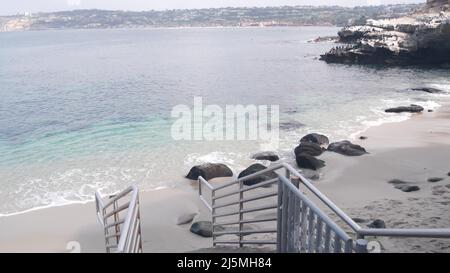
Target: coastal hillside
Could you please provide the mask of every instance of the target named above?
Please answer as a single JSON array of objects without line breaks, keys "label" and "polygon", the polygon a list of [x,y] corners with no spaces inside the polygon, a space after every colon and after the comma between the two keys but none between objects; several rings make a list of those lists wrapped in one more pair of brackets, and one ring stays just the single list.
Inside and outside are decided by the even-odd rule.
[{"label": "coastal hillside", "polygon": [[96,10],[79,10],[48,13],[24,14],[0,17],[0,31],[36,30],[49,29],[87,29],[165,27],[210,27],[247,26],[303,26],[308,25],[323,26],[332,25],[343,26],[349,24],[365,22],[366,18],[374,18],[379,19],[405,16],[422,5],[408,5],[369,6],[350,8],[335,6],[314,7],[310,6],[291,6],[259,8],[255,7],[203,9],[183,10],[149,11],[140,12]]},{"label": "coastal hillside", "polygon": [[400,65],[444,65],[450,63],[450,5],[448,0],[429,0],[425,7],[419,9],[411,15],[393,19],[373,20],[368,20],[365,24],[345,27],[339,33],[340,42],[348,43],[349,46],[334,48],[326,54],[322,55],[322,59],[330,63],[371,64]]}]

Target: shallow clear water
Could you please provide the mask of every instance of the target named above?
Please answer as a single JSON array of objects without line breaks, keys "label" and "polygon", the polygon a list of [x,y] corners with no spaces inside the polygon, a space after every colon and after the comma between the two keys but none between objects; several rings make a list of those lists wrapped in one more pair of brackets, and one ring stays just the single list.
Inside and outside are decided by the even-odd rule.
[{"label": "shallow clear water", "polygon": [[301,135],[311,131],[318,131],[329,135],[334,141],[347,138],[368,127],[388,121],[399,121],[408,117],[401,115],[389,116],[382,111],[387,107],[412,102],[435,108],[439,102],[439,96],[406,90],[411,87],[432,86],[449,90],[450,84],[449,69],[385,68],[335,65],[329,65],[317,60],[318,55],[333,47],[333,43],[306,43],[317,36],[334,35],[338,29],[329,27],[305,27],[301,28],[232,28],[125,30],[78,30],[0,33],[0,214],[8,214],[42,206],[89,200],[97,188],[105,192],[113,192],[135,182],[143,189],[174,186],[187,182],[182,179],[192,165],[211,161],[228,163],[236,172],[251,163],[248,155],[263,148],[257,142],[177,142],[171,139],[170,130],[173,120],[169,113],[176,104],[193,105],[193,96],[202,96],[205,104],[251,104],[280,105],[281,122],[300,122],[306,126],[281,133],[280,152],[287,158]]}]

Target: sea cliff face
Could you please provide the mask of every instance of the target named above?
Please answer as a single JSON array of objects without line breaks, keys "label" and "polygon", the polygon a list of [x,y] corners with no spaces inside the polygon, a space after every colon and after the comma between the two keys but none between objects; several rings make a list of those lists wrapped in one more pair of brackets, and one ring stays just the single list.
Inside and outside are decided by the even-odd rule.
[{"label": "sea cliff face", "polygon": [[428,1],[425,7],[408,16],[394,19],[378,20],[368,20],[365,25],[344,27],[338,34],[341,42],[350,44],[347,46],[334,48],[329,52],[321,56],[321,59],[329,63],[370,64],[403,65],[438,64],[445,64],[450,63],[450,16],[449,1],[437,0],[432,1]]}]

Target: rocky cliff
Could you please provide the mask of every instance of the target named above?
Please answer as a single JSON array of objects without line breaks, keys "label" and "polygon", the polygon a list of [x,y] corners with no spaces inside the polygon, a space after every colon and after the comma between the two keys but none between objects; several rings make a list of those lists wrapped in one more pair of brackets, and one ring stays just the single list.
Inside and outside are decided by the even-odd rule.
[{"label": "rocky cliff", "polygon": [[380,20],[368,20],[366,25],[344,27],[339,33],[340,41],[349,45],[334,48],[329,52],[321,56],[322,60],[331,63],[370,64],[401,65],[416,65],[427,64],[438,65],[450,63],[450,0],[432,0],[427,2],[425,7],[408,16],[394,19]]}]

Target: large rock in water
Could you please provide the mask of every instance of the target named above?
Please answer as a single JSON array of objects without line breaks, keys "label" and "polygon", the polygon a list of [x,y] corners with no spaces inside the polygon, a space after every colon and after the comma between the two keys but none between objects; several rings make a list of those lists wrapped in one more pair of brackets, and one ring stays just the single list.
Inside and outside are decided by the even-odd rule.
[{"label": "large rock in water", "polygon": [[413,105],[407,106],[403,106],[392,108],[386,109],[385,112],[388,113],[401,113],[405,112],[414,113],[419,113],[424,111],[424,109],[422,106],[411,104]]},{"label": "large rock in water", "polygon": [[274,162],[279,160],[280,159],[278,155],[274,152],[260,152],[253,155],[252,154],[252,159],[259,160],[266,160]]},{"label": "large rock in water", "polygon": [[336,47],[327,53],[321,56],[321,59],[329,63],[365,64],[400,65],[444,65],[450,63],[450,15],[449,2],[444,0],[434,0],[428,2],[425,8],[418,10],[412,14],[404,17],[391,19],[375,20],[369,20],[363,25],[349,26],[344,28],[338,33],[341,42],[350,43],[350,46],[342,46]]},{"label": "large rock in water", "polygon": [[[244,185],[249,186],[255,185],[259,183],[263,182],[276,178],[278,178],[278,176],[274,171],[267,173],[243,182]],[[241,178],[258,172],[266,169],[268,168],[263,165],[258,163],[252,165],[243,171],[239,174],[238,178]]]},{"label": "large rock in water", "polygon": [[295,148],[294,152],[296,156],[300,154],[307,154],[313,156],[320,156],[323,152],[323,151],[322,147],[315,143],[311,142],[304,142],[299,145],[299,146]]},{"label": "large rock in water", "polygon": [[186,177],[187,178],[193,180],[197,180],[199,176],[201,176],[205,179],[208,180],[219,177],[229,177],[233,176],[233,172],[230,168],[223,164],[212,163],[208,163],[202,165],[194,166],[190,171]]},{"label": "large rock in water", "polygon": [[319,145],[320,146],[326,146],[329,144],[329,140],[327,136],[320,134],[315,133],[311,133],[303,137],[300,141],[302,143],[314,143]]},{"label": "large rock in water", "polygon": [[354,144],[349,141],[339,141],[341,142],[336,142],[329,145],[328,147],[328,151],[336,152],[337,153],[348,156],[361,156],[368,153],[367,152],[363,147],[362,147],[358,145]]},{"label": "large rock in water", "polygon": [[325,166],[325,162],[322,160],[318,159],[313,156],[306,154],[299,154],[297,155],[296,156],[296,160],[298,167],[306,169],[317,170],[324,167]]}]

